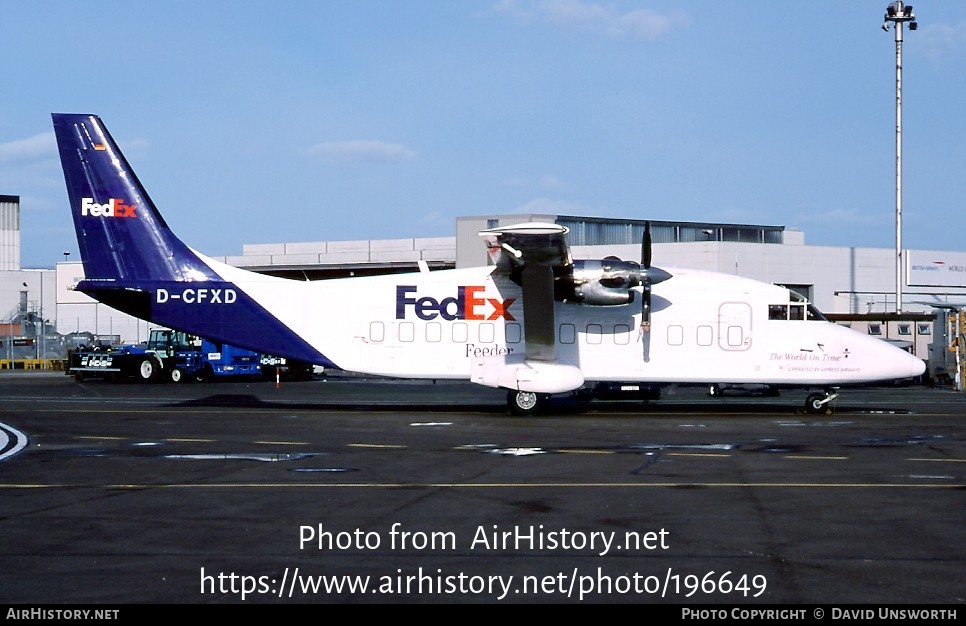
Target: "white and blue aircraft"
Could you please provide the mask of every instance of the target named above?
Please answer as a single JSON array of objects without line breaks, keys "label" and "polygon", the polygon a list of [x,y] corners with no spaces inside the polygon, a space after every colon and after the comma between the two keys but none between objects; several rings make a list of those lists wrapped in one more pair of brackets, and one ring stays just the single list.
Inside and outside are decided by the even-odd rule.
[{"label": "white and blue aircraft", "polygon": [[730,275],[680,268],[652,267],[649,229],[645,228],[641,263],[615,259],[573,260],[566,240],[567,228],[555,224],[527,223],[481,231],[493,264],[484,267],[308,282],[267,276],[223,264],[191,249],[170,230],[99,117],[87,114],[52,114],[85,276],[76,288],[99,301],[141,319],[244,348],[350,371],[394,377],[468,380],[481,385],[508,390],[508,407],[516,415],[538,412],[548,397],[603,385],[756,384],[823,389],[807,397],[806,409],[825,413],[841,385],[919,376],[925,370],[923,360],[877,339],[828,322],[802,296],[785,288]]}]

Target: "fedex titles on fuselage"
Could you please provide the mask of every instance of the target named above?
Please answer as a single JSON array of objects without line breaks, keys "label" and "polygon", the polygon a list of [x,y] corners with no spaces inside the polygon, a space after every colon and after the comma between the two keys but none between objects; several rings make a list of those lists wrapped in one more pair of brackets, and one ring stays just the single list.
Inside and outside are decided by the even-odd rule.
[{"label": "fedex titles on fuselage", "polygon": [[516,298],[509,298],[502,300],[481,295],[486,287],[480,285],[466,286],[458,286],[456,295],[439,300],[426,296],[416,297],[417,285],[402,285],[396,287],[396,320],[406,319],[412,311],[421,320],[428,321],[440,318],[448,321],[459,320],[497,320],[501,318],[512,321],[516,320],[509,310]]}]

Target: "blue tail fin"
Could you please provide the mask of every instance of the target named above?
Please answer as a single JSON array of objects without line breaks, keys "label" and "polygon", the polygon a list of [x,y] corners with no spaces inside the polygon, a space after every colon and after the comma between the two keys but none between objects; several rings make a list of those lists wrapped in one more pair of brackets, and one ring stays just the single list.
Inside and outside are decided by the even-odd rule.
[{"label": "blue tail fin", "polygon": [[199,256],[172,233],[99,117],[85,114],[52,114],[85,276],[76,289],[111,307],[149,321],[239,347],[331,366],[329,360],[240,286],[220,276],[213,261]]},{"label": "blue tail fin", "polygon": [[66,181],[71,209],[87,281],[114,283],[115,287],[132,286],[155,281],[197,281],[217,278],[204,262],[172,233],[99,117],[86,114],[51,114]]}]

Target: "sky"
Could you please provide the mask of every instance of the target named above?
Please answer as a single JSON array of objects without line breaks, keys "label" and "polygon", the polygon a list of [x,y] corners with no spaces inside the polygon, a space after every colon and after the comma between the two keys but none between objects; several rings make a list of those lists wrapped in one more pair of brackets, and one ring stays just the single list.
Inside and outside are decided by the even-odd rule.
[{"label": "sky", "polygon": [[[50,112],[99,114],[172,229],[191,246],[211,256],[241,255],[243,244],[453,236],[456,216],[525,213],[778,225],[804,230],[808,245],[895,247],[895,38],[881,29],[886,0],[845,0],[824,3],[594,0],[523,0],[185,1],[5,2],[2,71],[5,98],[0,106],[0,194],[21,196],[22,267],[49,267],[77,248],[50,120]],[[903,248],[966,251],[966,13],[960,0],[913,1],[918,31],[905,30],[903,50]]]}]

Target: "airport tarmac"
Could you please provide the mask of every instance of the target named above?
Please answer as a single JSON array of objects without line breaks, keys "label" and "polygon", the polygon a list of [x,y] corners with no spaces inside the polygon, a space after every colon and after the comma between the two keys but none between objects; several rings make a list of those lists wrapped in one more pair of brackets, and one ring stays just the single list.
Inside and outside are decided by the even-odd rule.
[{"label": "airport tarmac", "polygon": [[2,372],[0,381],[0,479],[0,603],[123,603],[616,602],[694,604],[962,603],[966,598],[965,396],[947,389],[885,387],[844,390],[831,416],[802,413],[805,392],[788,392],[777,398],[733,395],[710,399],[701,389],[670,390],[660,402],[553,403],[554,415],[518,419],[505,413],[505,393],[464,383],[376,380],[339,376],[303,382],[242,382],[199,384],[78,383],[61,373]]}]

